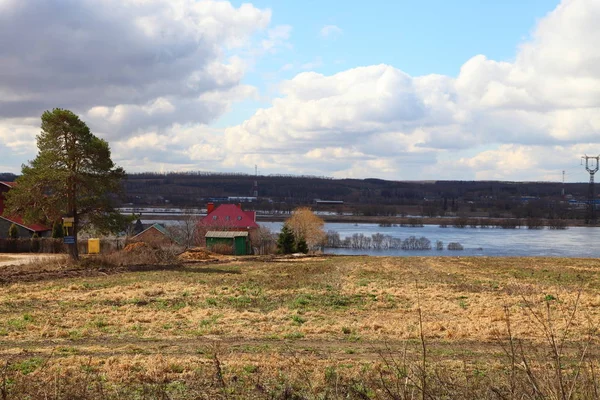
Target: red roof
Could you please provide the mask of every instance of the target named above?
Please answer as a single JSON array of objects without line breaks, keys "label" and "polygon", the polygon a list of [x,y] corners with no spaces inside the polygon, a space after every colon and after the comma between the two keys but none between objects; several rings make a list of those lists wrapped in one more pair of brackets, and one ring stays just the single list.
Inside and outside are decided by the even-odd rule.
[{"label": "red roof", "polygon": [[49,228],[43,225],[39,224],[25,224],[22,218],[20,217],[14,217],[0,216],[0,218],[2,218],[16,224],[26,228],[27,229],[34,232],[42,232],[51,230],[51,228]]},{"label": "red roof", "polygon": [[[31,231],[36,232],[42,232],[51,230],[52,229],[40,224],[25,224],[22,218],[18,216],[14,217],[3,216],[2,214],[4,210],[3,194],[0,192],[0,217],[10,222],[23,227]],[[0,181],[0,185],[3,185],[11,188],[16,186],[16,182]]]},{"label": "red roof", "polygon": [[200,224],[206,226],[224,228],[240,228],[244,229],[257,228],[259,227],[255,220],[256,215],[255,211],[243,211],[240,206],[232,204],[222,204],[216,208],[201,220]]}]

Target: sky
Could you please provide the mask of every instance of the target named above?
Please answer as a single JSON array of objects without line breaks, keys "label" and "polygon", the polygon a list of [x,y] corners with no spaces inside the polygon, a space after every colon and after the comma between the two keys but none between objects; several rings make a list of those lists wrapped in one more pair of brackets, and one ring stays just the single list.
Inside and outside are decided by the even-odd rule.
[{"label": "sky", "polygon": [[279,0],[232,1],[185,0],[0,0],[0,172],[20,173],[21,165],[36,157],[41,113],[56,107],[71,109],[99,136],[109,141],[114,161],[128,171],[217,171],[274,174],[314,175],[341,178],[377,178],[395,180],[475,180],[560,181],[565,170],[568,183],[586,181],[589,177],[580,163],[580,156],[600,154],[600,0],[508,0],[504,1],[458,0],[387,1]]}]

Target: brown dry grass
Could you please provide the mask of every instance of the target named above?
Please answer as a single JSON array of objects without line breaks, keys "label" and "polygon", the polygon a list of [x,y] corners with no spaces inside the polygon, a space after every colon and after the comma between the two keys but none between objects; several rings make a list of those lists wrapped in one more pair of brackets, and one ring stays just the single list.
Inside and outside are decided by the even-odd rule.
[{"label": "brown dry grass", "polygon": [[5,357],[51,359],[52,369],[84,364],[88,359],[111,380],[138,379],[141,372],[183,378],[202,368],[212,370],[211,347],[220,342],[220,358],[229,376],[252,376],[255,366],[268,376],[272,372],[287,370],[291,379],[315,384],[309,391],[323,386],[325,369],[342,365],[348,376],[358,376],[366,365],[372,367],[382,361],[381,352],[396,352],[419,341],[418,309],[422,309],[424,334],[432,360],[460,370],[467,363],[485,371],[501,370],[502,349],[496,341],[506,336],[506,310],[510,312],[513,335],[538,348],[546,342],[539,325],[532,316],[531,310],[543,312],[549,303],[560,317],[554,323],[558,331],[568,323],[564,317],[580,292],[579,308],[570,327],[568,339],[574,344],[600,322],[600,260],[532,258],[462,258],[440,257],[390,258],[384,257],[314,257],[295,262],[272,262],[277,260],[241,260],[228,264],[188,264],[184,267],[113,275],[12,284],[0,290],[0,356]]}]

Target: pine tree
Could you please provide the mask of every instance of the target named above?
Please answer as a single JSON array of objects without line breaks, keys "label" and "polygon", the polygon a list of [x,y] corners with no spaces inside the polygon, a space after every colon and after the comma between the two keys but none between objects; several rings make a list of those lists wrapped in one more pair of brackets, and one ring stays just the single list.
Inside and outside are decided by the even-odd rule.
[{"label": "pine tree", "polygon": [[284,225],[278,238],[277,245],[279,252],[283,254],[289,254],[294,253],[295,249],[295,239],[294,235],[292,231],[286,223]]},{"label": "pine tree", "polygon": [[[41,133],[37,137],[38,154],[35,159],[22,166],[22,174],[17,180],[17,185],[7,193],[6,203],[8,214],[23,215],[26,222],[38,222],[55,221],[66,216],[73,217],[72,235],[77,243],[77,235],[80,225],[84,222],[100,233],[118,232],[123,230],[131,221],[116,211],[112,203],[113,195],[122,191],[121,181],[125,176],[124,170],[113,163],[109,146],[106,141],[95,136],[84,122],[73,112],[57,108],[42,115]],[[69,245],[69,252],[73,259],[78,259],[77,245]]]}]

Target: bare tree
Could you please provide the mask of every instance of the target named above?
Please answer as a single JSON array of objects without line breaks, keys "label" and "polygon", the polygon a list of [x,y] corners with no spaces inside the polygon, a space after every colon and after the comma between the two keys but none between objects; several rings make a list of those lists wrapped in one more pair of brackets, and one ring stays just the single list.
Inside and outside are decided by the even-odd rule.
[{"label": "bare tree", "polygon": [[170,231],[180,244],[186,248],[198,246],[200,241],[199,226],[200,217],[194,209],[185,209],[183,213],[183,218],[174,226],[170,227]]},{"label": "bare tree", "polygon": [[292,231],[296,239],[304,238],[308,246],[311,250],[323,245],[326,239],[326,234],[323,229],[324,223],[323,219],[314,214],[308,207],[301,207],[294,210],[291,217],[286,220],[286,223]]}]

